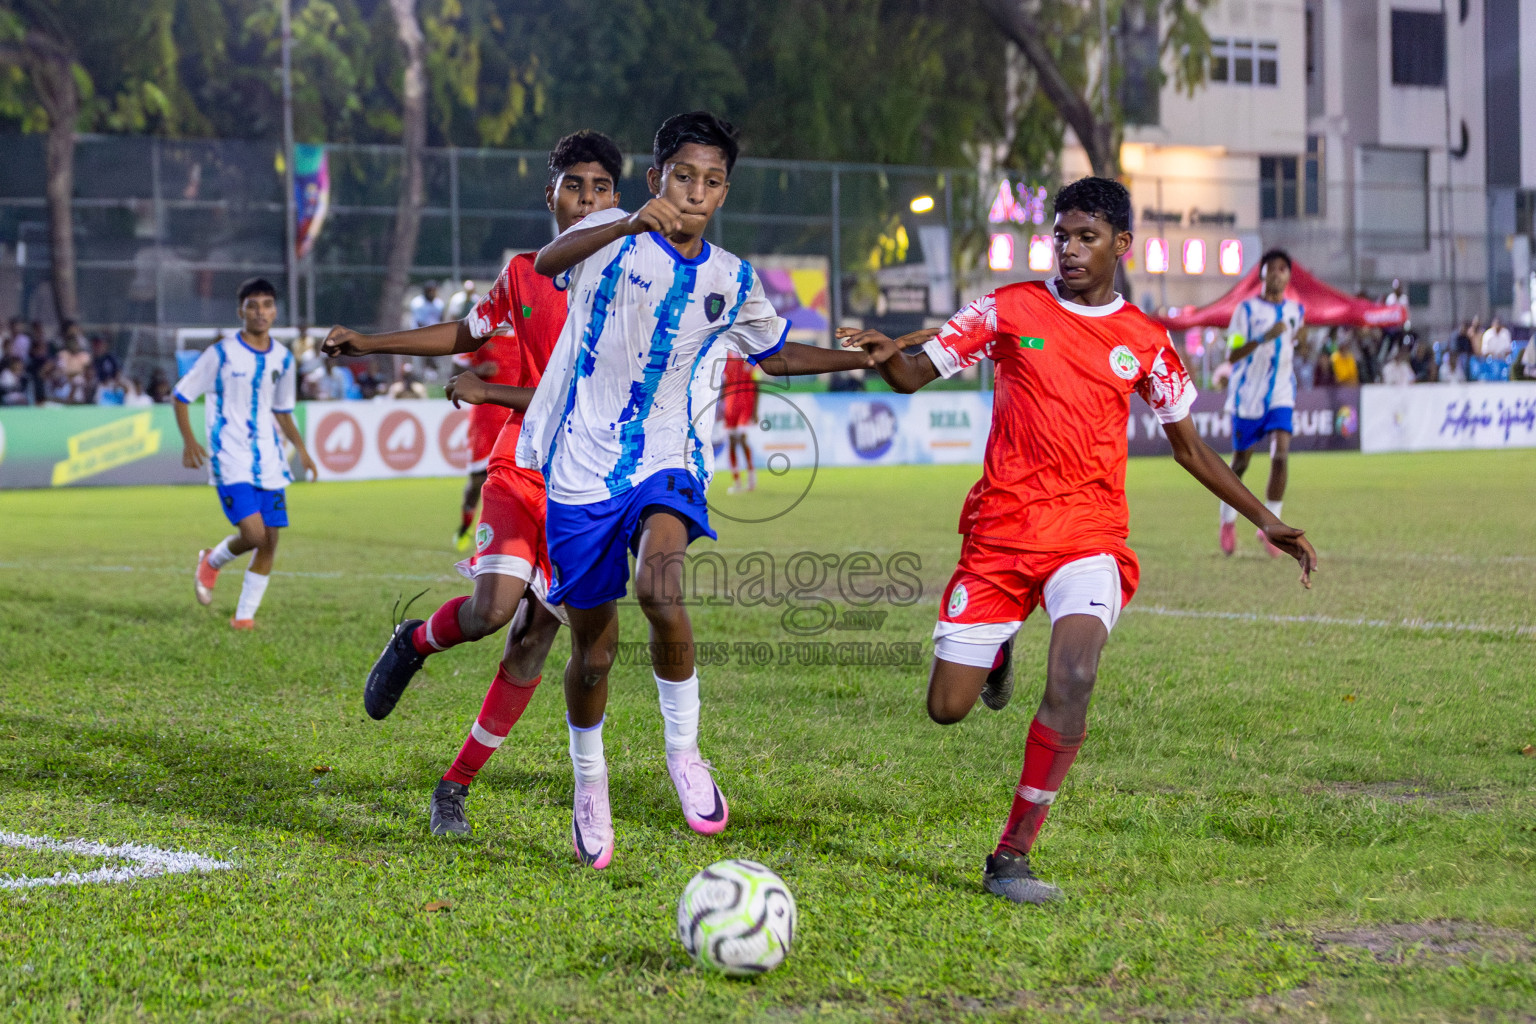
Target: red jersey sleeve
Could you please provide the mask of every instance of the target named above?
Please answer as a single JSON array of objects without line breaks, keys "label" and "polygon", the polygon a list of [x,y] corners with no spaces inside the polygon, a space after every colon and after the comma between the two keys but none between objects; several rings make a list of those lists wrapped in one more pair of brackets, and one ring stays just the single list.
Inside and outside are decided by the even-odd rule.
[{"label": "red jersey sleeve", "polygon": [[473,336],[480,339],[486,338],[505,322],[510,322],[517,297],[510,260],[500,273],[489,292],[473,307],[465,319]]},{"label": "red jersey sleeve", "polygon": [[946,323],[937,336],[926,343],[922,348],[941,376],[948,378],[990,356],[997,331],[996,293],[988,293],[969,304],[958,312]]},{"label": "red jersey sleeve", "polygon": [[1137,382],[1136,390],[1157,416],[1160,422],[1167,424],[1180,421],[1188,415],[1196,397],[1196,390],[1188,373],[1172,344],[1165,332],[1163,343],[1156,349],[1148,372]]}]

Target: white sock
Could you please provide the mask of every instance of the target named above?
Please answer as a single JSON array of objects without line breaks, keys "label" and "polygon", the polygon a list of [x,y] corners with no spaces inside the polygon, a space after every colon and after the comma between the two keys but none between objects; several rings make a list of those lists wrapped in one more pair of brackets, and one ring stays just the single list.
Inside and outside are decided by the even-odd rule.
[{"label": "white sock", "polygon": [[699,696],[699,680],[696,671],[688,679],[681,681],[670,681],[655,675],[661,712],[664,719],[664,734],[666,749],[670,752],[691,750],[697,747],[700,705]]},{"label": "white sock", "polygon": [[1237,513],[1235,508],[1223,502],[1220,507],[1220,520],[1222,525],[1235,523],[1237,519]]},{"label": "white sock", "polygon": [[576,778],[584,784],[592,785],[598,783],[606,774],[606,766],[602,736],[603,719],[591,727],[578,727],[571,723],[567,717],[570,739],[569,750]]},{"label": "white sock", "polygon": [[260,574],[247,570],[244,574],[241,595],[237,604],[235,618],[239,620],[248,620],[253,619],[261,603],[269,581],[269,576]]},{"label": "white sock", "polygon": [[230,543],[237,539],[237,535],[232,535],[223,539],[210,553],[208,557],[208,563],[213,569],[218,570],[231,561],[237,556],[230,551]]},{"label": "white sock", "polygon": [[1283,501],[1279,500],[1272,501],[1266,500],[1264,504],[1269,511],[1278,518],[1281,518],[1281,512]]}]

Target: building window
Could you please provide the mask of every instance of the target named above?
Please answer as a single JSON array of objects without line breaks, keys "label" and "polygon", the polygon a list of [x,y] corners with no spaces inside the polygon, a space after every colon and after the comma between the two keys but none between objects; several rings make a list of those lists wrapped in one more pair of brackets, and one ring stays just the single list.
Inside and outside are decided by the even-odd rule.
[{"label": "building window", "polygon": [[1392,10],[1391,15],[1392,78],[1393,85],[1408,86],[1441,87],[1445,85],[1446,54],[1446,33],[1444,16],[1441,12]]},{"label": "building window", "polygon": [[1297,219],[1299,215],[1298,174],[1298,159],[1294,156],[1260,156],[1260,211],[1262,220]]},{"label": "building window", "polygon": [[1307,150],[1303,165],[1303,217],[1318,217],[1324,213],[1323,193],[1324,186],[1323,163],[1323,138],[1317,135],[1308,135],[1307,140]]},{"label": "building window", "polygon": [[1369,252],[1423,252],[1429,249],[1429,216],[1428,151],[1421,149],[1400,149],[1361,147],[1359,151],[1359,198],[1357,206],[1358,225],[1362,247]]},{"label": "building window", "polygon": [[1213,38],[1209,80],[1213,82],[1247,85],[1278,86],[1278,43],[1271,41],[1257,41],[1250,39]]},{"label": "building window", "polygon": [[1156,125],[1160,123],[1160,94],[1163,78],[1160,67],[1159,7],[1157,0],[1126,3],[1122,9],[1118,48],[1121,77],[1120,86],[1120,100],[1125,123],[1132,125]]}]

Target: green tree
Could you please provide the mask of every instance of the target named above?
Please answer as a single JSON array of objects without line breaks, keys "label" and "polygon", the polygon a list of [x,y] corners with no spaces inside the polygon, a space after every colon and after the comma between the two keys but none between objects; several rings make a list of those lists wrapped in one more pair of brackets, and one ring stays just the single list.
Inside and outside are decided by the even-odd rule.
[{"label": "green tree", "polygon": [[179,0],[138,0],[134,3],[102,4],[88,0],[13,0],[0,14],[0,115],[18,123],[24,132],[46,133],[47,202],[55,310],[60,320],[77,318],[78,307],[73,223],[74,155],[77,131],[134,132],[196,130],[205,126],[177,76],[178,49],[174,29]]},{"label": "green tree", "polygon": [[[1096,175],[1116,178],[1119,173],[1119,145],[1123,132],[1123,117],[1114,86],[1121,67],[1111,28],[1120,24],[1124,13],[1138,13],[1160,25],[1160,56],[1172,56],[1175,85],[1191,93],[1204,82],[1211,44],[1200,17],[1213,0],[1091,0],[1087,5],[1078,0],[978,0],[999,29],[1022,51],[1034,74],[1039,94],[1053,107],[1058,118],[1073,129]],[[1039,104],[1032,104],[1025,116],[1039,117]],[[1132,4],[1141,6],[1140,12],[1126,12]],[[1160,68],[1157,75],[1159,83],[1166,78]]]}]

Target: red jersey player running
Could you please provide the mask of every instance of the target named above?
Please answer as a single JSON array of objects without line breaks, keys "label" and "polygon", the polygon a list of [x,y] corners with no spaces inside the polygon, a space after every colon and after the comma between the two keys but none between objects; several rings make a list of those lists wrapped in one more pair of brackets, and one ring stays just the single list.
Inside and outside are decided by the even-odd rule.
[{"label": "red jersey player running", "polygon": [[[461,509],[461,520],[455,538],[455,546],[460,552],[470,550],[475,515],[487,476],[489,458],[502,428],[513,411],[510,407],[488,402],[472,406],[469,413],[468,430],[470,460]],[[502,324],[473,353],[456,353],[452,361],[458,368],[467,370],[488,383],[512,386],[518,385],[521,369],[518,342],[510,324]]]},{"label": "red jersey player running", "polygon": [[1272,544],[1299,560],[1302,584],[1309,586],[1317,555],[1300,530],[1285,525],[1245,488],[1220,457],[1200,439],[1188,414],[1196,394],[1166,332],[1112,290],[1116,264],[1132,245],[1130,196],[1113,180],[1089,177],[1064,187],[1055,198],[1054,238],[1060,276],[1051,281],[1009,285],[979,299],[957,314],[914,355],[877,332],[840,331],[845,343],[870,349],[885,380],[904,394],[990,357],[996,368],[995,404],[982,477],[965,500],[959,528],[964,538],[959,564],[943,595],[927,698],[929,715],[940,724],[958,723],[980,697],[995,710],[1011,697],[1011,640],[1030,611],[1042,604],[1052,621],[1045,691],[1027,738],[1023,771],[1000,842],[984,864],[984,888],[1018,903],[1041,903],[1061,898],[1060,889],[1035,877],[1027,856],[1086,734],[1086,716],[1103,646],[1138,582],[1137,558],[1127,546],[1128,514],[1124,488],[1130,394],[1139,393],[1158,415],[1180,466],[1260,528]]},{"label": "red jersey player running", "polygon": [[[375,720],[388,716],[423,661],[431,654],[496,633],[512,619],[529,588],[539,595],[508,635],[505,653],[478,717],[459,754],[434,791],[430,811],[430,830],[437,835],[467,835],[471,830],[463,811],[469,785],[528,705],[560,622],[555,612],[542,601],[550,574],[545,537],[545,484],[540,472],[519,468],[514,461],[524,411],[566,321],[565,275],[550,278],[534,272],[532,253],[511,258],[493,287],[464,320],[368,337],[338,326],[329,333],[323,348],[330,355],[403,354],[438,356],[477,350],[483,339],[509,320],[515,329],[517,369],[508,377],[521,387],[488,383],[473,374],[460,374],[449,383],[449,398],[474,404],[493,403],[513,408],[490,454],[475,555],[467,567],[475,582],[472,596],[450,599],[426,620],[407,619],[400,623],[369,674],[364,696],[365,709]],[[561,139],[550,154],[546,202],[560,231],[620,202],[615,186],[622,171],[623,156],[608,136],[584,130]]]},{"label": "red jersey player running", "polygon": [[728,451],[732,480],[728,493],[739,493],[743,490],[737,452],[739,445],[744,458],[747,476],[746,491],[754,491],[756,484],[752,453],[747,436],[747,428],[756,418],[758,388],[753,366],[733,351],[728,354],[724,365],[723,384],[720,400],[721,415],[728,435]]}]

